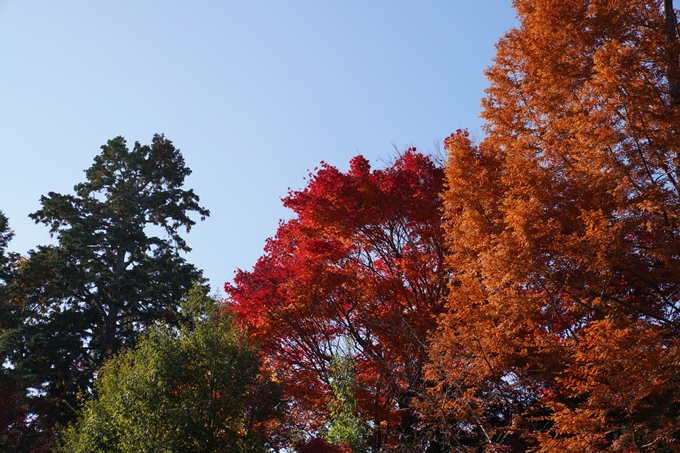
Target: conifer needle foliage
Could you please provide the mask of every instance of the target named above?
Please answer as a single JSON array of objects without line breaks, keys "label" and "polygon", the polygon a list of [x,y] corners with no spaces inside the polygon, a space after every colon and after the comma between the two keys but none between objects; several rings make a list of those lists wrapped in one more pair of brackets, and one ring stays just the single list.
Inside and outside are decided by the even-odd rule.
[{"label": "conifer needle foliage", "polygon": [[172,324],[176,322],[178,303],[202,273],[179,254],[191,250],[180,235],[180,227],[189,230],[195,223],[192,213],[204,219],[210,212],[199,205],[199,198],[193,191],[182,188],[185,178],[191,173],[178,149],[162,135],[154,135],[151,145],[136,144],[130,150],[122,136],[109,140],[86,173],[86,181],[75,185],[73,194],[50,193],[41,199],[42,208],[29,216],[36,221],[47,225],[58,242],[53,246],[43,246],[31,251],[18,265],[18,273],[11,286],[11,295],[6,303],[20,324],[6,359],[11,366],[7,372],[21,381],[28,400],[30,412],[46,433],[73,420],[77,412],[79,392],[91,392],[94,374],[107,358],[124,347],[133,347],[140,333],[158,322]]}]

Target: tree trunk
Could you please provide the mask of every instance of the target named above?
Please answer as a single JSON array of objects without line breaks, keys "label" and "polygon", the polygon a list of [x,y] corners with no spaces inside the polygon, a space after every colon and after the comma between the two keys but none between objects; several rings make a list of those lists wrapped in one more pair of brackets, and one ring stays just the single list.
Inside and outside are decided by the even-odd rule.
[{"label": "tree trunk", "polygon": [[669,59],[667,72],[668,86],[671,106],[675,107],[680,101],[680,52],[677,41],[678,36],[677,31],[677,20],[673,5],[673,0],[664,0],[663,11],[665,38],[667,46]]}]

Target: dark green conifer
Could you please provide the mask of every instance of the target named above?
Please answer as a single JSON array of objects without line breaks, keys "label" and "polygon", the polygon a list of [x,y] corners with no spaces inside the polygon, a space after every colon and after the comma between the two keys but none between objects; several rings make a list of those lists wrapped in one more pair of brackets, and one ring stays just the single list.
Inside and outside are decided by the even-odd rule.
[{"label": "dark green conifer", "polygon": [[132,347],[141,332],[157,323],[174,324],[179,302],[195,281],[202,281],[201,272],[179,254],[191,250],[178,232],[182,226],[188,231],[196,222],[189,216],[196,212],[203,220],[210,212],[199,205],[199,198],[193,191],[182,189],[185,178],[191,173],[178,149],[162,135],[155,135],[150,146],[136,144],[129,150],[122,136],[109,140],[86,173],[86,181],[75,186],[72,196],[52,192],[41,198],[42,208],[29,216],[38,223],[44,223],[57,238],[58,245],[37,247],[20,263],[19,273],[12,287],[12,308],[22,321],[20,331],[8,356],[13,372],[20,378],[31,396],[30,410],[47,430],[72,421],[76,414],[78,392],[91,392],[95,372],[109,356],[125,346]]}]

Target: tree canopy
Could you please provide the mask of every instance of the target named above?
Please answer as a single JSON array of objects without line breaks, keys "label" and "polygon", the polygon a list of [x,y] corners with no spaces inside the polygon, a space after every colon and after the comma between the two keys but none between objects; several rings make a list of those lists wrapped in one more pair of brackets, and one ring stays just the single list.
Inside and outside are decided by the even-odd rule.
[{"label": "tree canopy", "polygon": [[408,445],[415,449],[429,441],[419,436],[412,401],[421,388],[427,338],[443,308],[446,283],[439,194],[443,184],[443,171],[427,156],[409,148],[384,169],[374,170],[363,156],[352,158],[348,173],[323,163],[303,190],[290,193],[283,203],[295,212],[296,217],[280,225],[276,237],[268,240],[264,254],[251,272],[239,271],[233,283],[225,286],[234,311],[247,326],[252,337],[262,343],[262,350],[270,359],[271,366],[283,377],[292,412],[302,427],[316,429],[328,414],[328,397],[331,393],[331,365],[348,338],[355,346],[359,404],[357,409],[377,429],[372,440],[374,449],[388,443]]},{"label": "tree canopy", "polygon": [[178,230],[209,214],[193,191],[181,189],[190,171],[171,142],[157,135],[150,146],[135,145],[131,152],[121,137],[109,141],[73,195],[48,194],[32,218],[57,235],[58,245],[37,248],[25,257],[4,253],[13,232],[0,212],[0,347],[5,361],[0,378],[0,448],[37,452],[50,449],[50,434],[71,423],[62,440],[67,451],[234,451],[488,453],[680,452],[680,36],[673,0],[514,0],[520,26],[505,33],[487,75],[490,85],[482,102],[485,136],[477,143],[462,129],[445,139],[447,158],[443,165],[412,147],[375,170],[364,156],[353,157],[346,172],[322,162],[301,190],[290,191],[282,201],[295,215],[281,223],[252,270],[240,270],[225,288],[228,300],[215,302],[201,284],[201,273],[179,255],[189,249]]},{"label": "tree canopy", "polygon": [[[75,417],[78,403],[76,397],[79,392],[90,392],[95,371],[105,359],[125,346],[132,347],[141,331],[159,322],[173,324],[176,320],[179,301],[195,281],[201,280],[201,272],[183,258],[179,253],[190,250],[178,231],[183,226],[187,231],[196,223],[190,216],[194,213],[204,219],[210,212],[199,205],[199,198],[193,191],[182,188],[186,176],[191,173],[179,151],[163,135],[155,135],[150,145],[135,144],[131,151],[121,136],[107,142],[86,173],[86,181],[76,185],[72,196],[52,192],[41,198],[42,208],[29,216],[39,223],[45,223],[57,237],[58,245],[38,247],[21,260],[11,286],[11,297],[5,302],[21,323],[7,358],[12,367],[10,372],[21,379],[30,399],[30,409],[47,431],[58,424],[64,425]],[[151,227],[159,228],[166,237],[155,236]]]},{"label": "tree canopy", "polygon": [[279,388],[260,372],[261,363],[256,350],[250,345],[246,337],[233,326],[231,318],[220,311],[217,303],[207,296],[207,288],[194,287],[182,305],[185,321],[177,328],[158,326],[142,337],[134,349],[127,349],[106,361],[95,382],[96,398],[87,402],[78,421],[65,434],[65,450],[74,453],[126,453],[175,451],[180,452],[268,452],[267,423],[279,414]]},{"label": "tree canopy", "polygon": [[[40,441],[41,436],[37,424],[32,420],[27,410],[25,395],[25,390],[17,377],[11,373],[7,366],[3,366],[0,370],[0,421],[0,451],[23,451],[28,447],[35,453],[46,451],[48,444]],[[18,328],[18,318],[11,308],[9,301],[9,285],[14,274],[18,258],[16,254],[7,254],[6,249],[14,234],[10,228],[8,218],[0,210],[0,357],[6,357],[13,347],[13,340]]]},{"label": "tree canopy", "polygon": [[461,131],[448,138],[447,189],[444,194],[449,267],[455,274],[449,294],[449,308],[432,343],[426,411],[447,431],[450,443],[461,449],[480,445],[494,451],[591,452],[598,451],[677,451],[680,390],[677,379],[680,325],[678,222],[679,176],[678,44],[675,14],[671,1],[515,0],[520,25],[497,43],[497,56],[487,72],[491,85],[483,102],[487,136],[477,146]]}]

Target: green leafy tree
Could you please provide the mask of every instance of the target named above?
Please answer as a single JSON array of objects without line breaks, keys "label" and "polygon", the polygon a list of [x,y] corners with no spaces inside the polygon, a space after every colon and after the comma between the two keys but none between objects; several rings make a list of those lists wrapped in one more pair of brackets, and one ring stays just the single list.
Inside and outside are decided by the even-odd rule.
[{"label": "green leafy tree", "polygon": [[359,412],[357,397],[358,385],[356,377],[355,363],[351,355],[351,344],[347,352],[336,354],[331,365],[330,385],[333,393],[329,408],[331,417],[330,424],[326,437],[329,442],[335,445],[348,445],[353,453],[363,453],[369,451],[368,442],[370,427]]},{"label": "green leafy tree", "polygon": [[[72,196],[52,192],[41,198],[42,208],[29,216],[38,223],[44,223],[58,239],[58,245],[38,247],[19,266],[19,274],[13,283],[11,307],[15,316],[22,320],[20,334],[16,336],[7,358],[31,397],[31,411],[47,430],[59,425],[63,426],[75,418],[78,392],[90,392],[95,370],[110,356],[125,346],[132,347],[141,331],[159,322],[171,324],[176,321],[178,304],[182,297],[202,274],[179,254],[191,250],[178,232],[182,226],[188,231],[196,223],[190,216],[193,212],[204,219],[210,212],[199,205],[199,198],[193,191],[182,189],[185,179],[191,172],[178,149],[162,135],[155,135],[150,146],[136,144],[129,150],[122,136],[109,140],[86,173],[86,181],[75,186]],[[164,237],[150,234],[160,230]]]},{"label": "green leafy tree", "polygon": [[65,432],[64,450],[75,453],[182,452],[250,452],[267,451],[267,423],[278,415],[279,389],[262,375],[258,355],[241,332],[234,328],[230,315],[219,314],[216,303],[208,297],[206,288],[194,287],[182,307],[188,316],[178,329],[159,325],[142,338],[134,349],[127,349],[107,361],[95,383],[97,399],[86,402],[80,419]]}]

